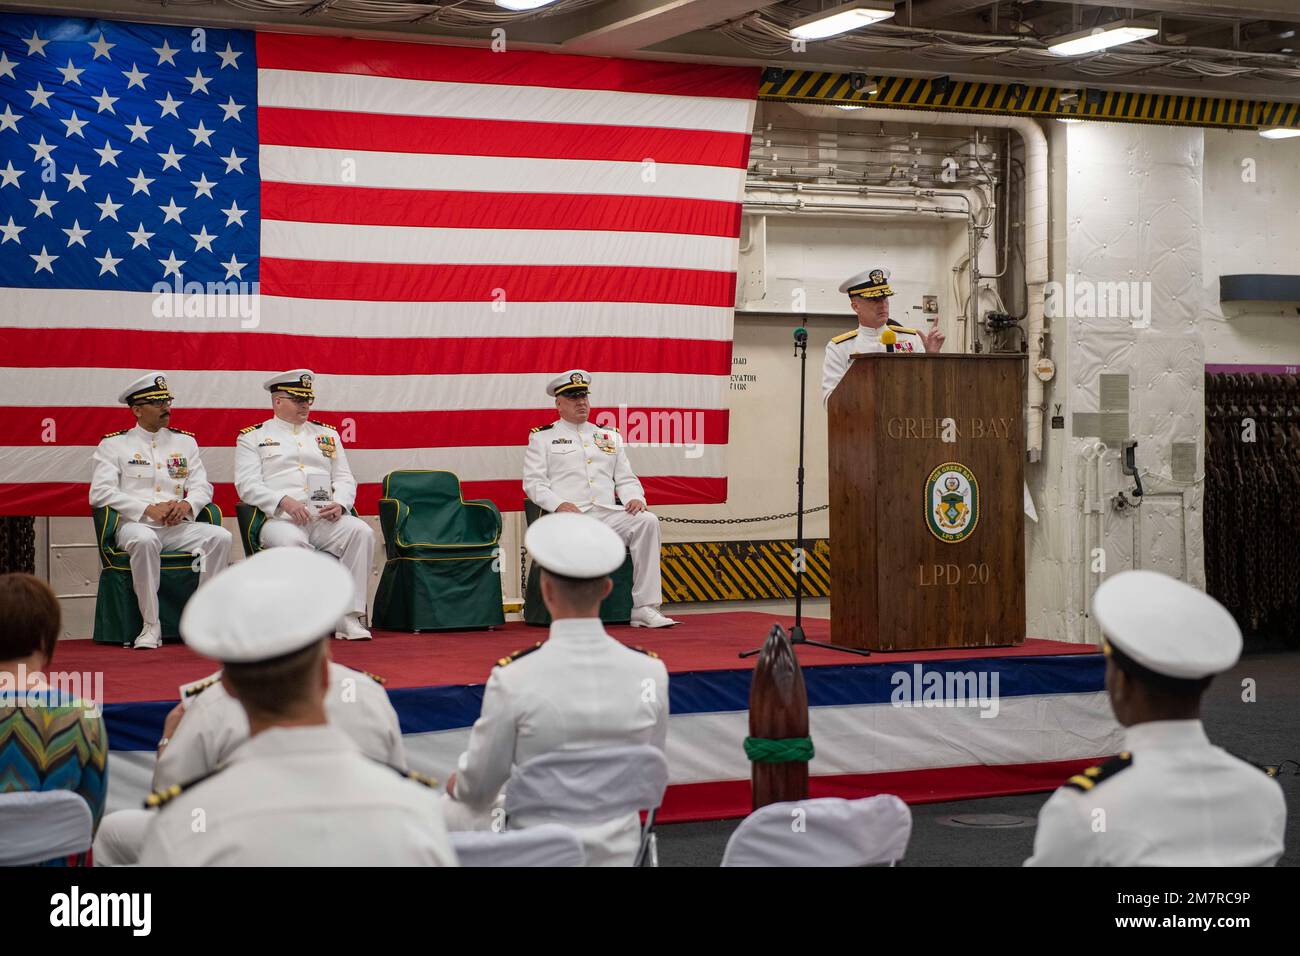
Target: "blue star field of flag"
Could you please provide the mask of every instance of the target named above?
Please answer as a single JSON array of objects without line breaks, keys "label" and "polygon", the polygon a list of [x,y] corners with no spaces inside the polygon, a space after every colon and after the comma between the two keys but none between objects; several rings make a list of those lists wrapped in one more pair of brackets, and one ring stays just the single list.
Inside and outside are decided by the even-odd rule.
[{"label": "blue star field of flag", "polygon": [[259,227],[255,41],[252,32],[158,26],[32,16],[0,15],[0,286],[150,291],[159,283],[255,283],[258,279]]}]

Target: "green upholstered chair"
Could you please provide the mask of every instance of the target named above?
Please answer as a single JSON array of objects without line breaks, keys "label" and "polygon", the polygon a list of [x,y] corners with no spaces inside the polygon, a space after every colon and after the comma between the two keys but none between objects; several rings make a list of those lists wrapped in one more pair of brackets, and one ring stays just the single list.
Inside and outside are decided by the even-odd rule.
[{"label": "green upholstered chair", "polygon": [[[629,551],[622,566],[612,574],[613,588],[600,607],[600,619],[606,624],[625,624],[629,622],[633,605],[632,598],[633,562]],[[548,627],[552,619],[542,599],[540,580],[540,567],[533,562],[527,574],[523,615],[526,624]],[[525,517],[528,525],[547,513],[531,500],[525,497]]]},{"label": "green upholstered chair", "polygon": [[[95,611],[93,642],[130,646],[144,626],[133,588],[129,554],[116,545],[116,533],[122,518],[115,509],[105,506],[92,510],[101,568]],[[178,625],[182,610],[197,587],[199,575],[194,565],[195,554],[163,551],[160,556],[159,621],[163,640],[180,639]],[[194,519],[220,526],[223,514],[215,504],[208,504]]]},{"label": "green upholstered chair", "polygon": [[[236,516],[238,524],[240,542],[246,557],[250,557],[262,550],[260,543],[261,530],[267,519],[266,513],[255,507],[242,501],[236,503]],[[350,515],[357,516],[357,511],[354,507],[349,509]]]},{"label": "green upholstered chair", "polygon": [[403,470],[385,476],[379,510],[386,560],[375,598],[372,620],[376,628],[411,632],[484,628],[504,624],[499,555],[502,518],[494,503],[486,499],[464,501],[457,475],[447,471]]}]

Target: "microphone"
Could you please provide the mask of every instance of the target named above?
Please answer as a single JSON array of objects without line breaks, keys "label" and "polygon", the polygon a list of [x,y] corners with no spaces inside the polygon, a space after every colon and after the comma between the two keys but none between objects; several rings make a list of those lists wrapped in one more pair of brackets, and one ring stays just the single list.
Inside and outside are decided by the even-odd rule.
[{"label": "microphone", "polygon": [[801,326],[794,330],[793,335],[795,353],[796,357],[802,347],[805,351],[808,337],[808,333],[806,328]]},{"label": "microphone", "polygon": [[881,344],[885,346],[885,351],[892,354],[895,350],[895,345],[897,341],[897,335],[891,327],[887,325],[882,328],[879,336],[879,340]]}]

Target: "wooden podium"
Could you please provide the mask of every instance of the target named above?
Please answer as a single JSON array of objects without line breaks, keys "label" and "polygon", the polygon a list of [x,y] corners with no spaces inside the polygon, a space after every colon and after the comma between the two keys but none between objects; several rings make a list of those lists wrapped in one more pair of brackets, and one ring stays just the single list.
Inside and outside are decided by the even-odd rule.
[{"label": "wooden podium", "polygon": [[831,566],[831,641],[839,645],[885,651],[1019,645],[1025,639],[1024,462],[1023,385],[1027,361],[1021,355],[865,354],[856,356],[829,400],[829,479]]}]

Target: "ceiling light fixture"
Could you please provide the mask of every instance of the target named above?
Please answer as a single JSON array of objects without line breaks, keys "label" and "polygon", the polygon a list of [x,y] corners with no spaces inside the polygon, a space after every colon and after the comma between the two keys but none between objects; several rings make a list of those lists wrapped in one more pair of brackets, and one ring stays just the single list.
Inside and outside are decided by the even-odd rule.
[{"label": "ceiling light fixture", "polygon": [[1300,137],[1300,129],[1294,128],[1272,128],[1259,130],[1259,135],[1264,138],[1273,139],[1280,139]]},{"label": "ceiling light fixture", "polygon": [[796,38],[807,40],[823,39],[867,26],[894,17],[894,3],[880,0],[855,0],[794,21],[790,26],[790,35]]},{"label": "ceiling light fixture", "polygon": [[1049,51],[1060,56],[1074,56],[1096,52],[1112,47],[1148,38],[1157,34],[1158,30],[1150,21],[1134,20],[1125,20],[1111,23],[1105,26],[1063,36],[1050,43],[1048,47]]},{"label": "ceiling light fixture", "polygon": [[540,8],[556,1],[557,0],[494,0],[497,6],[513,11],[526,11]]}]

